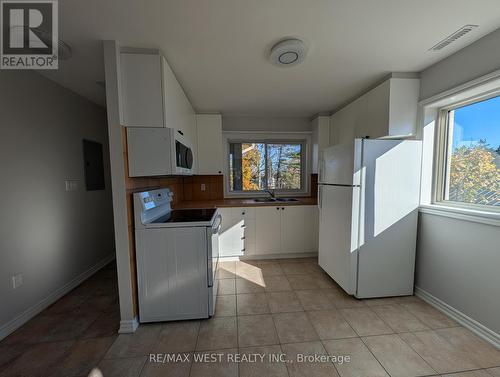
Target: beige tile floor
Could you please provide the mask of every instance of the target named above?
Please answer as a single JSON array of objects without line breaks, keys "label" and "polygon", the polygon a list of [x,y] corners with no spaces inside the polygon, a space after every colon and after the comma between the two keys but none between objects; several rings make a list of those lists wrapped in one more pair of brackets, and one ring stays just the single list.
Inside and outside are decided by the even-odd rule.
[{"label": "beige tile floor", "polygon": [[[0,343],[0,376],[44,376],[84,377],[93,369],[93,377],[140,377],[151,376],[202,377],[339,376],[343,377],[414,376],[500,377],[500,352],[416,297],[357,300],[345,294],[318,266],[313,258],[238,262],[222,262],[218,271],[219,289],[215,315],[212,319],[143,325],[133,334],[116,335],[119,321],[115,271],[111,264]],[[241,356],[286,354],[286,359],[294,361],[301,355],[323,356],[323,361],[306,360],[302,362],[270,362],[266,357],[261,363],[233,359],[235,354]],[[180,354],[179,360],[163,363],[149,362],[150,354]],[[324,359],[328,356],[350,356],[350,362],[332,362]],[[220,357],[221,363],[200,358],[214,356]]]}]

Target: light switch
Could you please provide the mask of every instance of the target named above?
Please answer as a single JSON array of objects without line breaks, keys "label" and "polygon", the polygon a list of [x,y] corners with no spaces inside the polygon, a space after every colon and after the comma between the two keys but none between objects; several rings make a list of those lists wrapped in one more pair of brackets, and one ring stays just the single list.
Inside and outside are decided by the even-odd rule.
[{"label": "light switch", "polygon": [[203,182],[201,185],[201,191],[205,191],[206,190],[206,186]]},{"label": "light switch", "polygon": [[19,287],[23,285],[23,275],[20,273],[13,276],[12,277],[12,283],[13,289],[17,289]]},{"label": "light switch", "polygon": [[78,187],[78,181],[76,180],[66,180],[65,183],[65,189],[68,193],[69,192],[77,191]]}]

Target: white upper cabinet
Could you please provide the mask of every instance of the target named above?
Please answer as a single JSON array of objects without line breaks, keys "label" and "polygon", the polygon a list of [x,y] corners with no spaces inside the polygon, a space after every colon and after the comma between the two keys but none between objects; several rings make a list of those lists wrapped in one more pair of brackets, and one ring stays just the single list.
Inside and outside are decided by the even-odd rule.
[{"label": "white upper cabinet", "polygon": [[165,124],[163,102],[162,64],[160,55],[144,54],[121,53],[120,65],[121,77],[121,109],[124,125],[134,127],[164,127]]},{"label": "white upper cabinet", "polygon": [[196,146],[197,137],[196,132],[196,117],[195,112],[184,91],[180,85],[169,65],[164,57],[161,56],[162,68],[163,96],[165,127],[173,128],[181,132],[185,138],[189,140],[193,146]]},{"label": "white upper cabinet", "polygon": [[312,132],[312,173],[317,175],[318,171],[318,164],[320,160],[321,162],[322,151],[330,145],[330,118],[327,116],[319,116],[312,120],[311,124]]},{"label": "white upper cabinet", "polygon": [[331,116],[331,144],[350,142],[355,138],[366,137],[374,138],[387,137],[405,137],[415,135],[420,82],[418,78],[390,78],[346,106]]},{"label": "white upper cabinet", "polygon": [[331,116],[330,123],[330,136],[330,145],[334,145],[343,142],[348,141],[352,141],[355,137],[357,119],[359,115],[356,104],[350,104],[337,112]]},{"label": "white upper cabinet", "polygon": [[217,175],[222,174],[223,168],[223,152],[222,129],[222,118],[220,114],[196,114],[196,126],[198,145],[198,173],[204,175]]},{"label": "white upper cabinet", "polygon": [[197,172],[197,137],[195,112],[189,100],[164,57],[159,53],[143,53],[134,51],[133,53],[123,52],[120,55],[121,99],[121,112],[123,125],[127,127],[162,127],[171,128],[179,132],[192,148],[194,158],[193,173]]}]

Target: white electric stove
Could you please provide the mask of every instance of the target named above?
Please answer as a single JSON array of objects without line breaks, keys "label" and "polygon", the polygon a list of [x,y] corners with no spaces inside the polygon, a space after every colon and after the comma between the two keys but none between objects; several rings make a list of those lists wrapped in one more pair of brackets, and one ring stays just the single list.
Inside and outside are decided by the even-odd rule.
[{"label": "white electric stove", "polygon": [[217,282],[215,278],[218,262],[218,237],[222,218],[216,209],[193,209],[171,210],[172,195],[169,189],[159,189],[134,194],[134,199],[137,275],[139,306],[139,322],[149,322],[204,318],[208,318],[214,314],[217,289]]}]

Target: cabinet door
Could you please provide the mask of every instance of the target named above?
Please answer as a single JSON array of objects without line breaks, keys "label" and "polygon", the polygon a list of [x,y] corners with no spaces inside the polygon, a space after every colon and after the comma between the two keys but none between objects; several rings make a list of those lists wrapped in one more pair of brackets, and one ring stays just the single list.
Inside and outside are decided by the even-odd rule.
[{"label": "cabinet door", "polygon": [[307,236],[306,221],[305,214],[307,212],[303,206],[288,206],[284,207],[281,207],[281,223],[282,253],[305,253],[305,241]]},{"label": "cabinet door", "polygon": [[198,173],[204,175],[213,175],[222,174],[223,158],[222,131],[222,122],[221,115],[213,114],[198,114],[196,117],[196,124],[198,144]]},{"label": "cabinet door", "polygon": [[355,129],[356,121],[358,116],[357,109],[355,108],[353,102],[336,113],[331,117],[331,127],[332,127],[330,145],[342,144],[347,143],[347,144],[352,143],[355,137]]},{"label": "cabinet door", "polygon": [[281,252],[281,207],[273,207],[268,207],[256,208],[255,212],[256,230],[255,234],[256,242],[256,247],[255,254],[273,254]]},{"label": "cabinet door", "polygon": [[165,126],[167,127],[174,128],[181,131],[188,140],[193,143],[196,139],[195,113],[183,89],[177,80],[166,59],[162,56],[163,92],[165,115]]},{"label": "cabinet door", "polygon": [[360,121],[356,125],[356,136],[359,137],[370,136],[370,138],[376,138],[388,135],[389,118],[390,79],[386,81],[367,93],[362,97],[364,102],[364,109],[360,113],[362,116]]},{"label": "cabinet door", "polygon": [[162,127],[164,126],[161,72],[161,63],[159,55],[149,54],[140,54],[122,53],[120,61],[121,65],[120,69],[121,73],[121,109],[123,117],[123,122],[125,126],[141,127]]},{"label": "cabinet door", "polygon": [[162,55],[161,60],[162,68],[163,100],[165,127],[174,128],[181,133],[192,149],[194,159],[193,172],[197,174],[197,166],[198,160],[197,156],[198,150],[197,145],[196,122],[196,117],[195,112],[183,89],[177,80],[166,59]]},{"label": "cabinet door", "polygon": [[128,169],[128,173],[129,177],[160,176],[168,175],[172,174],[172,164],[170,151],[171,145],[171,139],[170,130],[163,128],[134,128],[127,128]]},{"label": "cabinet door", "polygon": [[219,241],[219,248],[220,256],[224,257],[229,256],[239,256],[243,255],[244,249],[243,239],[244,235],[244,223],[241,218],[233,216],[231,208],[225,208],[219,210],[222,216],[222,220]]},{"label": "cabinet door", "polygon": [[319,164],[320,163],[323,150],[330,145],[330,117],[324,116],[319,116],[312,121],[312,136],[311,140],[312,144],[312,174],[318,174]]},{"label": "cabinet door", "polygon": [[319,230],[319,211],[317,206],[304,206],[305,226],[305,232],[304,230],[305,237],[305,241],[304,252],[318,252]]}]

